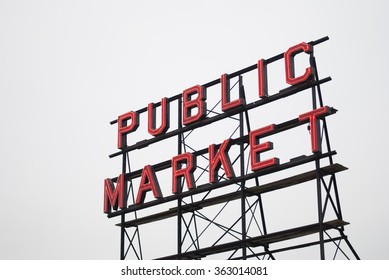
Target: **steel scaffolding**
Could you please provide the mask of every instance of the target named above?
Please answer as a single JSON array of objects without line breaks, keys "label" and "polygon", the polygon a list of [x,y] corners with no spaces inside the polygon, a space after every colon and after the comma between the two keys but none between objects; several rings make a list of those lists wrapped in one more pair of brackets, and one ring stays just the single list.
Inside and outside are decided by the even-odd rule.
[{"label": "steel scaffolding", "polygon": [[[276,259],[281,253],[310,248],[318,248],[318,258],[323,259],[333,258],[360,259],[345,233],[345,227],[348,223],[343,220],[337,182],[336,173],[347,170],[343,165],[333,162],[336,151],[331,149],[329,133],[326,118],[336,113],[336,109],[330,108],[327,114],[316,119],[321,147],[320,151],[307,155],[302,155],[280,164],[255,171],[249,169],[250,153],[248,152],[250,143],[249,136],[253,122],[250,111],[303,91],[310,91],[313,110],[324,106],[321,85],[330,81],[330,77],[320,79],[313,50],[314,46],[326,41],[327,37],[308,43],[312,46],[309,62],[313,72],[312,77],[303,83],[289,87],[269,96],[221,113],[217,108],[220,104],[216,102],[213,107],[207,110],[207,116],[202,120],[187,126],[182,125],[182,94],[171,97],[167,101],[177,103],[177,128],[157,137],[144,140],[123,148],[109,157],[122,156],[122,172],[125,176],[126,187],[124,189],[128,207],[108,214],[109,218],[120,217],[121,242],[120,259],[143,259],[141,236],[141,226],[159,221],[176,218],[175,238],[176,242],[175,254],[162,253],[157,259],[203,259],[208,258],[239,259]],[[140,204],[135,204],[134,180],[140,177],[142,170],[131,170],[130,153],[172,137],[177,138],[177,155],[188,152],[197,157],[196,188]],[[315,222],[282,229],[270,230],[268,221],[272,219],[272,213],[266,212],[264,195],[296,187],[304,184],[308,184],[315,187],[317,216]],[[233,178],[227,178],[222,165],[217,168],[219,172],[216,183],[204,182],[203,178],[209,173],[209,157],[207,148],[200,149],[195,146],[199,136],[193,135],[195,130],[228,119],[230,124],[225,130],[230,129],[231,162],[236,174]],[[229,88],[236,91],[239,98],[247,99],[243,79],[245,74],[258,68],[256,64],[228,75],[229,79],[237,81]],[[303,126],[309,126],[309,121],[296,118],[275,125],[274,131],[267,133],[263,137],[271,136]],[[150,214],[142,214],[144,210],[157,205],[169,205],[173,207]],[[171,160],[153,165],[153,169],[157,172],[171,168]],[[263,61],[268,65],[284,58],[283,53]],[[202,86],[207,89],[219,84],[220,78]],[[263,177],[277,174],[266,182],[262,182]],[[180,189],[184,187],[185,181],[182,177]],[[142,108],[138,113],[145,113],[148,108]],[[221,145],[215,145],[215,149],[219,149]],[[279,206],[281,211],[289,211]]]}]

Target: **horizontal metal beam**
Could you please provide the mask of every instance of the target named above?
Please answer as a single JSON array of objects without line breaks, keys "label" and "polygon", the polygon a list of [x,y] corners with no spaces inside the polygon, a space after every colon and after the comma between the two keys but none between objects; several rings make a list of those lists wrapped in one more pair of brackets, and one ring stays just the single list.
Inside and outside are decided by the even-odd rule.
[{"label": "horizontal metal beam", "polygon": [[[307,172],[265,184],[248,188],[245,190],[246,196],[253,196],[276,190],[277,190],[296,185],[313,180],[317,178],[317,170],[312,170]],[[234,192],[214,197],[208,199],[195,202],[181,207],[182,214],[192,212],[210,206],[242,198],[241,197],[241,191]],[[118,226],[131,227],[149,223],[177,216],[178,210],[176,207],[171,209],[151,215],[128,221],[116,224]],[[319,169],[322,176],[331,175],[348,169],[341,164],[333,164]]]},{"label": "horizontal metal beam", "polygon": [[[240,249],[244,245],[250,247],[267,246],[273,243],[284,241],[301,237],[317,233],[320,231],[321,227],[319,223],[312,224],[272,233],[255,237],[249,238],[245,240],[239,240],[222,244],[204,248],[192,251],[179,254],[172,255],[160,258],[158,258],[162,260],[183,259],[195,259],[203,257],[210,255],[215,254],[226,252],[233,250]],[[322,223],[322,230],[337,229],[349,224],[347,222],[340,220],[333,220]]]},{"label": "horizontal metal beam", "polygon": [[[267,255],[279,253],[291,250],[295,250],[304,248],[314,246],[320,245],[321,241],[317,241],[313,242],[305,243],[301,244],[287,247],[276,249],[270,250],[268,249],[264,252],[253,254],[247,255],[246,258],[252,258]],[[340,237],[330,238],[323,240],[323,243],[326,243],[333,242],[345,239],[345,237],[341,236]],[[239,260],[244,259],[241,257],[238,257],[229,259],[230,260]]]}]

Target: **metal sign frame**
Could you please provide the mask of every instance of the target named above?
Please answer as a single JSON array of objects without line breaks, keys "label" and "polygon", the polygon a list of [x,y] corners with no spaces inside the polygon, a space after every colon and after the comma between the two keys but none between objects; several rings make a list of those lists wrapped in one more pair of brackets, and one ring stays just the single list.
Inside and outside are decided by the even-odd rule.
[{"label": "metal sign frame", "polygon": [[[108,194],[104,193],[105,207],[108,218],[120,217],[121,240],[120,259],[128,259],[130,255],[137,259],[144,259],[143,255],[140,229],[142,225],[175,217],[177,221],[176,226],[176,253],[157,257],[161,259],[200,259],[221,254],[228,259],[275,259],[278,253],[314,246],[319,247],[320,259],[326,259],[326,245],[334,245],[333,258],[341,255],[345,258],[360,258],[345,235],[344,226],[349,223],[343,221],[336,174],[348,168],[333,161],[337,151],[331,149],[329,133],[327,126],[326,117],[335,114],[337,110],[324,105],[321,90],[321,85],[330,81],[330,76],[320,80],[314,54],[314,46],[328,40],[328,36],[315,41],[293,47],[286,52],[267,59],[258,60],[258,63],[205,84],[188,89],[187,94],[179,94],[143,108],[135,112],[130,112],[110,122],[119,126],[119,151],[110,155],[111,158],[122,156],[122,176],[106,179],[104,186]],[[189,158],[177,163],[170,159],[148,167],[149,173],[145,176],[145,169],[131,170],[130,153],[173,137],[177,137],[177,155],[190,153],[193,158],[202,158],[212,164],[210,157],[221,157],[215,163],[213,178],[215,182],[207,182],[184,191],[184,185],[189,186],[188,177],[178,177],[175,192],[170,195],[163,197],[159,189],[153,194],[157,199],[145,201],[144,195],[152,189],[145,189],[144,193],[137,194],[133,181],[142,177],[143,186],[149,186],[155,178],[151,175],[167,169],[179,170],[192,164]],[[316,184],[317,214],[317,222],[277,231],[269,232],[263,202],[263,195],[269,193],[299,185],[305,183]],[[272,146],[258,148],[258,154],[252,153],[250,145],[260,146],[259,140],[307,124],[311,132],[318,134],[312,136],[312,154],[292,159],[288,162],[280,163],[274,157],[270,165],[249,172],[249,162],[264,163],[260,158],[260,152],[270,150]],[[314,116],[302,114],[293,119],[273,125],[259,134],[258,138],[251,138],[252,131],[249,111],[307,90],[311,90],[312,112],[321,112]],[[309,67],[303,75],[295,78],[294,67],[286,67],[286,79],[290,86],[272,95],[266,93],[266,71],[258,68],[266,67],[272,63],[287,58],[291,60],[286,65],[293,65],[294,56],[303,51],[309,55]],[[193,148],[190,143],[191,133],[195,130],[225,119],[230,119],[236,122],[228,142],[201,149]],[[220,84],[222,88],[223,99],[210,109],[197,107],[198,113],[191,115],[190,110],[183,110],[184,99],[194,93],[201,95],[200,88],[205,90]],[[135,131],[138,125],[138,119],[141,114],[149,114],[149,133],[156,136],[127,146],[127,133],[120,134],[120,130]],[[259,78],[259,100],[245,104],[246,96],[243,80],[245,74],[257,69],[265,79]],[[225,209],[225,205],[239,200],[239,217],[224,224],[215,220]],[[288,176],[282,175],[278,178],[266,183],[259,182],[262,177],[271,174],[279,174],[283,171],[297,169],[302,166],[312,166],[311,170]],[[175,102],[177,109],[177,128],[169,130],[170,122],[163,117]],[[222,232],[210,244],[204,245],[203,239],[211,225]],[[197,182],[204,174],[212,172],[210,166],[195,162],[197,170],[203,170],[195,175],[191,172],[193,183]],[[156,213],[144,215],[139,214],[145,209],[175,202],[176,206]],[[211,216],[204,214],[204,208],[216,206],[220,207],[219,211]],[[161,108],[161,126],[156,129],[155,110]],[[229,91],[238,87],[238,98],[232,102]],[[240,151],[232,158],[226,155],[230,146]],[[216,190],[225,190],[227,186],[237,186],[233,191],[229,190],[213,195]],[[222,112],[217,112],[215,107],[220,105],[225,106]],[[229,175],[229,165],[237,174]],[[200,230],[199,221],[207,223]],[[235,77],[236,82],[232,87],[229,83]],[[310,241],[304,240],[306,236],[315,237]],[[204,115],[197,118],[202,109]],[[287,243],[287,241],[296,240],[294,244]],[[182,112],[186,112],[186,123]],[[251,234],[255,226],[257,233]],[[221,162],[229,158],[229,163]],[[335,217],[328,221],[327,216]],[[127,122],[131,120],[132,124],[127,126]],[[259,157],[253,160],[254,155]]]}]

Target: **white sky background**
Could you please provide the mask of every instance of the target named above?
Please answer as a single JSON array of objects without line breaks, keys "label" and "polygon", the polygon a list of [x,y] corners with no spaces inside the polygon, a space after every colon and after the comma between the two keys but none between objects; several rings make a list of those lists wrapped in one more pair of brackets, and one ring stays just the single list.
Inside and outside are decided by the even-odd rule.
[{"label": "white sky background", "polygon": [[387,174],[388,142],[387,124],[389,99],[386,87],[388,73],[388,4],[382,1],[65,1],[0,1],[0,200],[0,259],[119,259],[119,228],[115,227],[116,219],[109,220],[103,213],[103,179],[119,175],[121,165],[107,156],[116,151],[116,127],[108,124],[120,114],[144,107],[151,101],[158,102],[163,96],[172,96],[195,84],[203,84],[219,77],[221,73],[230,73],[256,63],[258,59],[271,57],[300,42],[315,40],[328,35],[330,40],[318,46],[318,68],[322,77],[330,76],[334,79],[323,90],[325,103],[338,109],[338,113],[331,117],[330,134],[332,146],[338,153],[335,159],[351,169],[337,176],[340,192],[344,219],[350,223],[345,232],[362,259],[389,259],[387,214],[389,210]]}]

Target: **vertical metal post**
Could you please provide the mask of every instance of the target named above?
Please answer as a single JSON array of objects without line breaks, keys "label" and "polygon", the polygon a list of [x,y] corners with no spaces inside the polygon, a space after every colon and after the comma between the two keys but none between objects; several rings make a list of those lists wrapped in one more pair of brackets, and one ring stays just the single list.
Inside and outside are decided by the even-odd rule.
[{"label": "vertical metal post", "polygon": [[121,230],[121,235],[120,252],[120,260],[124,260],[125,258],[125,251],[124,246],[125,248],[125,229],[123,225],[124,225],[125,220],[125,216],[123,213],[121,216],[121,225],[122,223]]},{"label": "vertical metal post", "polygon": [[[177,204],[177,254],[181,254],[182,252],[182,199],[178,197]],[[181,96],[178,100],[178,129],[182,129],[182,98]],[[180,154],[182,153],[182,144],[183,134],[179,133],[177,137],[177,153]]]},{"label": "vertical metal post", "polygon": [[[246,229],[246,204],[245,185],[245,181],[242,181],[241,186],[241,218],[242,224],[241,222],[242,229],[241,227],[242,233],[242,241],[245,241],[247,236]],[[240,143],[240,175],[243,176],[245,175],[245,166],[244,147],[244,143]],[[244,117],[244,113],[242,112],[240,113],[239,114],[239,127],[240,137],[244,137],[244,123],[243,121]],[[247,257],[247,247],[245,243],[243,243],[242,248],[242,258],[244,261]],[[239,95],[241,98],[243,87],[242,80],[242,76],[239,76]]]},{"label": "vertical metal post", "polygon": [[[339,195],[338,192],[336,177],[334,176],[333,175],[333,180],[335,196],[336,200],[338,216],[339,219],[342,220],[342,214]],[[324,118],[323,123],[324,135],[326,142],[328,152],[329,151],[331,151],[331,147],[329,138],[329,134],[326,121]],[[315,79],[319,81],[319,76],[315,58],[312,52],[311,57],[311,65],[313,66],[314,70]],[[319,104],[321,107],[324,106],[323,100],[322,98],[321,89],[320,85],[317,85],[317,91],[319,100]],[[332,154],[329,158],[329,161],[332,166],[333,163],[333,159]]]},{"label": "vertical metal post", "polygon": [[322,204],[321,183],[320,164],[320,160],[316,160],[316,174],[317,180],[316,178],[317,184],[317,194],[318,210],[319,230],[320,251],[320,255],[321,261],[325,259],[324,237],[323,226],[323,222],[324,216]]},{"label": "vertical metal post", "polygon": [[[256,196],[258,197],[258,201],[259,209],[261,220],[263,231],[263,235],[267,235],[267,230],[265,216],[264,211],[262,197],[260,193]],[[250,121],[249,117],[248,110],[245,110],[244,113],[246,120],[246,125],[247,133],[248,135],[251,131]],[[264,245],[265,251],[269,252],[269,257],[274,260],[276,260],[275,259],[272,253],[268,250],[269,246],[265,244],[265,247]],[[242,98],[246,99],[243,84],[240,93],[240,98]],[[258,177],[255,177],[255,181],[256,187],[260,185]]]},{"label": "vertical metal post", "polygon": [[[324,216],[322,202],[321,180],[320,167],[320,161],[318,158],[315,162],[316,175],[317,187],[317,201],[318,213],[319,233],[320,255],[321,260],[325,259],[324,239],[323,224]],[[313,110],[317,109],[317,105],[316,88],[312,86],[312,108]],[[310,55],[310,64],[313,70],[314,78],[316,78],[316,69],[314,61],[314,52],[312,47],[312,52]],[[317,130],[315,131],[310,130],[311,133],[316,133],[319,135],[316,135],[317,139],[321,139],[320,128],[320,121],[318,118],[316,121],[316,126]],[[320,141],[320,147],[319,149],[321,153],[321,140]]]},{"label": "vertical metal post", "polygon": [[[125,237],[126,239],[125,233],[125,229],[124,225],[125,221],[125,214],[122,214],[121,217],[121,233],[120,252],[120,259],[123,260],[125,259]],[[123,153],[122,160],[122,174],[126,174],[126,161],[127,153]],[[125,178],[124,182],[125,186],[123,188],[123,193],[125,202],[127,203],[127,181]]]},{"label": "vertical metal post", "polygon": [[[337,183],[335,175],[333,175],[333,180],[334,192],[336,201],[337,213],[337,218],[341,220],[343,220],[341,207],[339,195],[338,190]],[[322,137],[325,137],[328,152],[329,151],[331,151],[331,147],[330,143],[329,134],[326,121],[324,118],[323,122],[323,126],[324,134]],[[358,255],[349,241],[347,237],[346,237],[343,232],[344,228],[343,225],[340,230],[340,232],[341,236],[345,238],[344,239],[346,243],[354,255],[354,257],[358,260],[360,259]],[[311,64],[314,70],[315,79],[319,81],[319,76],[315,57],[314,56],[312,52],[311,57]],[[321,107],[324,106],[320,85],[317,85],[317,91],[319,100],[319,104]],[[331,155],[329,158],[329,163],[333,165],[333,158]],[[325,251],[324,250],[324,245],[321,245],[321,250]],[[322,229],[320,229],[320,232],[322,232]],[[324,258],[324,256],[321,257]]]}]

